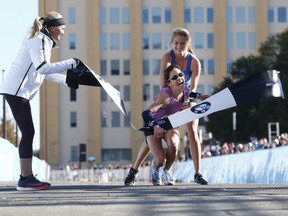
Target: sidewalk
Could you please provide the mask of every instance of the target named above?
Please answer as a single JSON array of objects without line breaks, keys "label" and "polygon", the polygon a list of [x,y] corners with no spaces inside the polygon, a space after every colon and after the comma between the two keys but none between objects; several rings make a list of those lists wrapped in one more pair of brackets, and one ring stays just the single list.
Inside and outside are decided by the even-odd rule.
[{"label": "sidewalk", "polygon": [[149,184],[139,184],[133,187],[125,187],[122,183],[116,184],[75,183],[53,182],[49,189],[41,191],[20,192],[15,190],[16,182],[0,182],[0,215],[27,215],[31,216],[36,215],[59,215],[64,216],[83,215],[101,215],[122,216],[163,215],[167,216],[172,215],[246,215],[287,215],[288,209],[288,185],[274,185],[252,184],[238,185],[240,184],[215,184],[204,186],[193,184],[178,184],[174,186],[153,186]]}]

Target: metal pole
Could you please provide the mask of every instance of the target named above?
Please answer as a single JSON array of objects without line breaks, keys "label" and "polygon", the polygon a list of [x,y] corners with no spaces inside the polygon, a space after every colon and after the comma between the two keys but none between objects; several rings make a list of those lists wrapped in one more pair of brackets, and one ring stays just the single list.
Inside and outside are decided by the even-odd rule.
[{"label": "metal pole", "polygon": [[[3,120],[2,125],[3,133],[3,137],[5,140],[7,136],[6,135],[6,112],[5,99],[3,95]],[[2,73],[2,83],[4,79],[4,74],[5,70],[3,68]]]},{"label": "metal pole", "polygon": [[235,143],[236,139],[235,141],[236,137],[236,131],[237,125],[236,127],[237,123],[237,121],[236,114],[237,116],[236,112],[233,112],[232,117],[233,121],[232,119],[233,123],[232,121],[233,127],[233,143]]}]

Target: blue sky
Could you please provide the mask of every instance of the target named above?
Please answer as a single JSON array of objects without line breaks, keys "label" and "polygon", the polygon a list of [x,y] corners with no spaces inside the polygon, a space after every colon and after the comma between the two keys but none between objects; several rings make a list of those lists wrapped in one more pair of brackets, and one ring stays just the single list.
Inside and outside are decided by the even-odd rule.
[{"label": "blue sky", "polygon": [[2,77],[2,69],[8,70],[12,62],[16,55],[26,31],[32,25],[34,20],[38,15],[38,0],[31,0],[27,1],[17,0],[13,0],[5,1],[5,3],[1,0],[0,15],[1,31],[0,50],[0,59],[1,79]]},{"label": "blue sky", "polygon": [[[38,17],[38,0],[31,0],[27,1],[23,0],[10,0],[8,1],[0,0],[1,7],[0,8],[0,22],[1,26],[0,47],[0,86],[2,82],[2,70],[5,70],[5,73],[7,73],[13,60],[15,58],[24,36],[28,28],[31,27],[35,18]],[[34,147],[34,149],[37,149],[39,145],[39,101],[38,96],[31,101],[32,110],[36,132]],[[3,111],[2,96],[1,97],[1,105],[0,114],[1,120]],[[7,118],[13,118],[7,104],[8,113],[7,114]]]}]

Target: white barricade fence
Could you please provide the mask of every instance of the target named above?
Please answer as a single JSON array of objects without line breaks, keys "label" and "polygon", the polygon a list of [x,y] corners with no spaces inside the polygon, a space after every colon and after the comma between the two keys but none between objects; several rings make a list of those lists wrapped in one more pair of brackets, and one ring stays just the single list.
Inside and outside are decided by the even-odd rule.
[{"label": "white barricade fence", "polygon": [[[210,184],[229,183],[233,183],[244,184],[248,183],[271,184],[284,184],[288,183],[288,146],[279,147],[226,155],[203,158],[201,161],[201,172],[204,177]],[[129,171],[129,168],[111,169],[89,169],[71,170],[68,165],[62,170],[51,170],[50,166],[44,161],[36,157],[33,157],[33,171],[40,180],[61,181],[89,181],[99,183],[104,183],[123,182]],[[18,181],[20,173],[20,168],[18,150],[15,146],[8,141],[0,137],[0,181]],[[177,182],[189,183],[194,181],[194,167],[193,163],[190,159],[189,161],[177,162],[174,164],[171,171]],[[137,182],[150,182],[151,176],[151,166],[144,166],[140,168],[137,178]]]},{"label": "white barricade fence", "polygon": [[[210,184],[227,183],[233,183],[244,184],[248,183],[279,184],[284,184],[288,183],[288,145],[283,147],[278,147],[269,149],[265,149],[220,156],[216,156],[202,159],[201,163],[202,169],[201,167],[202,174]],[[194,179],[194,167],[192,161],[178,162],[177,168],[172,175],[179,181],[185,183],[192,182]]]},{"label": "white barricade fence", "polygon": [[[0,137],[0,181],[17,181],[19,180],[20,172],[20,164],[19,159],[18,148],[17,148],[7,140]],[[34,174],[40,180],[45,181],[43,180],[48,180],[50,175],[50,167],[45,161],[33,156],[32,165],[33,170]]]}]

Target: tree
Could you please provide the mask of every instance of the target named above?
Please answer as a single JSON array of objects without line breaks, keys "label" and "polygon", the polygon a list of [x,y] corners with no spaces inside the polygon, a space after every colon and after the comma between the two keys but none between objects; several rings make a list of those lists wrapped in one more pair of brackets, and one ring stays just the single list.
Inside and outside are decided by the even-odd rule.
[{"label": "tree", "polygon": [[[258,137],[267,137],[267,124],[270,122],[279,122],[281,131],[284,132],[288,132],[288,102],[286,99],[278,98],[270,98],[268,99],[262,99],[249,105],[236,107],[209,115],[209,120],[206,125],[208,131],[212,132],[214,137],[221,142],[227,141],[232,142],[233,141],[232,118],[232,113],[237,112],[237,120],[236,141],[241,142],[248,142],[251,135],[255,135]],[[286,84],[288,80],[288,29],[284,31],[268,38],[259,48],[259,55],[251,55],[238,58],[232,65],[231,75],[225,78],[215,90],[214,94],[235,82],[258,72],[273,69],[280,71],[280,77],[282,84],[284,95],[288,96],[288,88]]]},{"label": "tree", "polygon": [[[17,141],[16,136],[15,129],[15,125],[14,125],[12,120],[6,120],[6,139],[8,140],[16,146],[19,145],[15,142]],[[0,125],[1,129],[0,132],[0,136],[3,137],[3,118]]]}]

